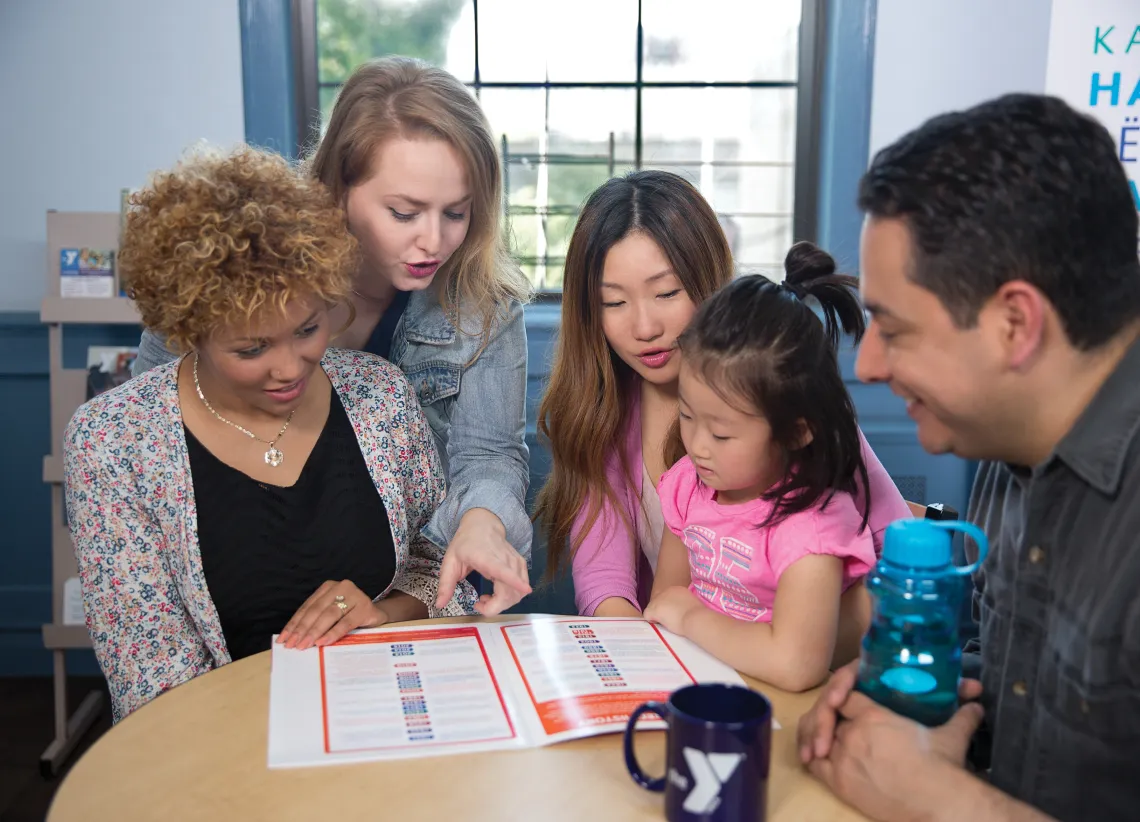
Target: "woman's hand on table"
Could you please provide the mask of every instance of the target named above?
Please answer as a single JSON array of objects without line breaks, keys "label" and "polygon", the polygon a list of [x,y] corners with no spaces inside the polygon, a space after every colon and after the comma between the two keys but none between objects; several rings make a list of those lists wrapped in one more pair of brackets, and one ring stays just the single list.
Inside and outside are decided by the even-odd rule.
[{"label": "woman's hand on table", "polygon": [[277,642],[282,643],[288,648],[304,649],[331,644],[354,629],[376,627],[390,621],[386,611],[349,580],[325,582],[305,601],[279,634]]},{"label": "woman's hand on table", "polygon": [[646,619],[660,624],[668,630],[680,636],[684,636],[684,623],[689,614],[695,610],[704,607],[700,601],[686,586],[671,586],[657,594],[648,604],[643,615]]},{"label": "woman's hand on table", "polygon": [[505,529],[500,519],[488,509],[477,508],[466,511],[441,563],[439,590],[436,606],[440,610],[450,602],[460,581],[474,571],[493,582],[493,595],[483,594],[475,606],[476,611],[485,616],[496,615],[515,605],[525,596],[531,593],[526,562],[518,552],[506,539]]}]

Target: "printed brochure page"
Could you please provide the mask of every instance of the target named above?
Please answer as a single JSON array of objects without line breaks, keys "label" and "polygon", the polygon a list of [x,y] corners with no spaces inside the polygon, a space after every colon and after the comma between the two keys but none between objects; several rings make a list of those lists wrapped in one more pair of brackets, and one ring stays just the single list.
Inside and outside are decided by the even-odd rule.
[{"label": "printed brochure page", "polygon": [[[513,621],[409,626],[358,631],[329,646],[301,651],[272,646],[268,761],[269,767],[293,767],[533,747],[575,738],[622,731],[631,712],[644,701],[665,699],[675,689],[694,682],[743,683],[736,673],[689,642],[641,619],[590,619],[542,616]],[[638,727],[663,726],[648,716]]]}]

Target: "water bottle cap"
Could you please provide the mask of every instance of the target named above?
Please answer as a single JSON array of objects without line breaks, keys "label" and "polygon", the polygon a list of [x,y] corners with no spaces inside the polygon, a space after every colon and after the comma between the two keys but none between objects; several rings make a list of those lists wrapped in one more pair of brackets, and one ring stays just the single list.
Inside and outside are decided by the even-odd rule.
[{"label": "water bottle cap", "polygon": [[891,523],[886,529],[883,546],[882,558],[890,563],[904,567],[926,569],[945,568],[952,565],[952,532],[928,520],[920,519],[904,519]]}]

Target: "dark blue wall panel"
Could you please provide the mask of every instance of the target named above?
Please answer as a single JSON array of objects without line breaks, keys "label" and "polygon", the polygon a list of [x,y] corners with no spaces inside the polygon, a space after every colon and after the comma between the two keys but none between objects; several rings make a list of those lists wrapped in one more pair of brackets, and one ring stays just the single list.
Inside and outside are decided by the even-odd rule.
[{"label": "dark blue wall panel", "polygon": [[[0,648],[0,675],[50,675],[50,654],[42,647],[40,628],[51,619],[51,507],[49,486],[42,482],[42,458],[51,451],[47,329],[33,312],[0,314],[0,524]],[[74,326],[64,336],[64,366],[78,368],[85,366],[88,345],[137,345],[139,330],[133,327]],[[69,672],[98,674],[91,651],[69,652]]]}]

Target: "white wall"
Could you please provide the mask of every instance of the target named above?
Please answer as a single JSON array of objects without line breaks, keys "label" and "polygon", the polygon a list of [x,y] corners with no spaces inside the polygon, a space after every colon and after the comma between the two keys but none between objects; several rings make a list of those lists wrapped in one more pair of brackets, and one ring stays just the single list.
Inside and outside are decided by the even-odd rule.
[{"label": "white wall", "polygon": [[1011,91],[1044,92],[1052,0],[877,0],[870,145],[871,155],[934,115],[967,107]]},{"label": "white wall", "polygon": [[0,231],[0,311],[37,310],[44,291],[46,209],[118,211],[120,188],[144,185],[151,171],[173,164],[185,147],[200,139],[227,146],[244,139],[241,51],[238,0],[0,0]]}]

